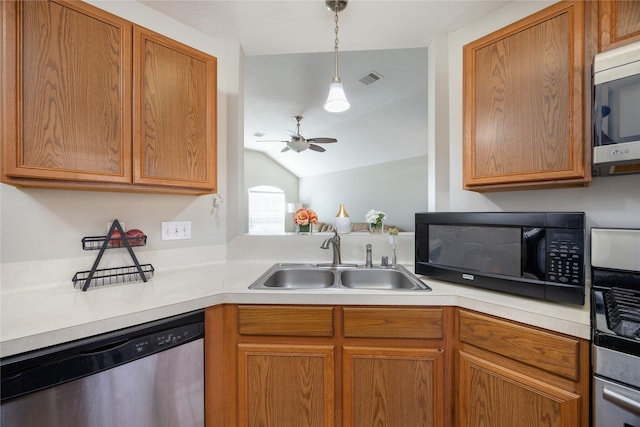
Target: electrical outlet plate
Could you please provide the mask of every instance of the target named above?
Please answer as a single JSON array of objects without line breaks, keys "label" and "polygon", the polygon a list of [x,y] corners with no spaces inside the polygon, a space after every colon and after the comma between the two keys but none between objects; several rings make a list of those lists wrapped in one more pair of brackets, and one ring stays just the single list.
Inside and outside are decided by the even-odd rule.
[{"label": "electrical outlet plate", "polygon": [[173,221],[169,222],[162,222],[162,232],[161,236],[162,240],[174,240],[191,239],[191,221]]}]

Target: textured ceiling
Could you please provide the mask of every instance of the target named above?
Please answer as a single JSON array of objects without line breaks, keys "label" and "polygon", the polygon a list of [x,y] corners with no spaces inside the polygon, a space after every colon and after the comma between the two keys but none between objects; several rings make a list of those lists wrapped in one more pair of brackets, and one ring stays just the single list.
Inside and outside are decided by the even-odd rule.
[{"label": "textured ceiling", "polygon": [[[262,151],[299,176],[313,175],[426,154],[426,86],[426,47],[436,33],[448,33],[507,3],[503,1],[464,0],[454,1],[413,0],[409,1],[350,0],[345,10],[339,14],[339,73],[352,106],[346,113],[327,113],[322,109],[334,71],[334,17],[321,0],[243,1],[210,1],[146,0],[141,3],[215,38],[239,43],[245,53],[245,147]],[[256,143],[263,139],[288,139],[288,130],[295,130],[294,115],[303,115],[300,133],[306,137],[336,137],[339,143],[322,145],[327,150],[324,154],[310,151],[280,153],[283,143]],[[380,73],[384,78],[367,87],[357,81],[371,70]]]}]

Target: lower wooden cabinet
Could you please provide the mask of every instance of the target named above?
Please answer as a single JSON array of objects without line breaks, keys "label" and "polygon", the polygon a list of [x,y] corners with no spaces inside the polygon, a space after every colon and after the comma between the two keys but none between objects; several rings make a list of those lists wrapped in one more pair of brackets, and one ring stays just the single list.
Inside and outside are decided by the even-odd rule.
[{"label": "lower wooden cabinet", "polygon": [[487,359],[460,351],[458,364],[459,382],[459,397],[458,402],[460,426],[524,427],[553,426],[582,426],[579,422],[580,395],[562,389],[535,378],[501,366]]},{"label": "lower wooden cabinet", "polygon": [[322,426],[354,426],[419,427],[444,426],[444,409],[446,402],[444,375],[443,324],[444,310],[440,308],[392,307],[286,306],[242,305],[213,307],[207,310],[207,365],[212,369],[206,369],[207,425],[237,427],[252,426],[279,427]]},{"label": "lower wooden cabinet", "polygon": [[382,426],[443,426],[444,392],[443,376],[444,360],[442,349],[427,349],[403,347],[382,347],[344,346],[343,351],[343,425],[357,427]]},{"label": "lower wooden cabinet", "polygon": [[452,427],[537,427],[541,426],[582,427],[589,425],[589,341],[579,339],[455,307],[306,306],[299,305],[221,305],[207,309],[205,330],[206,426],[244,427],[249,426],[278,427],[322,426],[369,427]]},{"label": "lower wooden cabinet", "polygon": [[334,416],[334,345],[257,344],[239,344],[237,348],[238,366],[238,426],[294,426],[327,427],[333,426]]},{"label": "lower wooden cabinet", "polygon": [[466,310],[458,309],[458,334],[459,346],[456,363],[457,389],[455,407],[460,427],[482,426],[501,427],[537,427],[541,426],[558,427],[580,427],[589,425],[589,345],[588,341],[561,335]]}]

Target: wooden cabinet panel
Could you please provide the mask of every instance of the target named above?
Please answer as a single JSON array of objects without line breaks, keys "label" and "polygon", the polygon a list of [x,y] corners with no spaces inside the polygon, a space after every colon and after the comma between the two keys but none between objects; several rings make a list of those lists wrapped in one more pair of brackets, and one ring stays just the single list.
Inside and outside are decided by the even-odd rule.
[{"label": "wooden cabinet panel", "polygon": [[238,306],[238,330],[240,335],[264,335],[332,337],[334,328],[333,317],[333,307],[295,306]]},{"label": "wooden cabinet panel", "polygon": [[581,185],[590,180],[589,157],[585,156],[583,95],[584,89],[584,6],[582,1],[568,1],[559,3],[464,46],[464,130],[463,153],[464,189],[481,191],[577,184]]},{"label": "wooden cabinet panel", "polygon": [[216,58],[157,34],[80,1],[49,0],[45,1],[5,1],[1,3],[3,32],[2,67],[2,182],[18,186],[96,190],[203,194],[216,191],[217,91]]},{"label": "wooden cabinet panel", "polygon": [[617,47],[630,42],[640,40],[640,1],[636,0],[599,0],[599,7],[600,26],[599,35],[599,45],[600,51],[606,50]]},{"label": "wooden cabinet panel", "polygon": [[[452,396],[451,386],[445,383],[445,354],[443,318],[452,319],[453,313],[441,308],[395,307],[361,307],[286,305],[228,305],[221,309],[207,309],[207,320],[218,324],[207,324],[207,351],[206,390],[207,425],[246,426],[365,426],[378,425],[406,427],[411,426],[443,426],[452,416],[444,407],[451,404]],[[344,324],[353,336],[347,337],[342,333]],[[396,336],[388,337],[396,326],[399,332]],[[372,331],[380,324],[379,337]]]},{"label": "wooden cabinet panel", "polygon": [[134,148],[135,152],[134,183],[210,189],[214,190],[216,183],[216,102],[210,100],[216,96],[216,58],[137,26],[134,33],[135,87],[135,108],[136,114]]},{"label": "wooden cabinet panel", "polygon": [[579,340],[539,330],[459,309],[459,338],[461,342],[470,344],[548,371],[574,381],[579,380]]},{"label": "wooden cabinet panel", "polygon": [[127,183],[131,178],[131,25],[125,21],[80,2],[27,1],[23,2],[2,2],[7,49],[3,49],[2,65],[3,91],[3,177],[34,178],[52,178],[61,180]]},{"label": "wooden cabinet panel", "polygon": [[238,349],[238,386],[239,426],[289,426],[330,427],[334,425],[334,346],[318,345],[239,344]]},{"label": "wooden cabinet panel", "polygon": [[579,408],[582,400],[579,395],[550,385],[466,353],[460,351],[458,365],[459,369],[458,406],[460,427],[482,426],[501,427],[537,427],[542,425],[552,427],[580,427]]},{"label": "wooden cabinet panel", "polygon": [[[314,306],[227,305],[222,309],[207,309],[207,425],[248,426],[297,426],[301,425],[348,426],[446,426],[536,427],[540,425],[578,427],[589,425],[589,342],[463,309],[434,307]],[[400,332],[394,337],[389,336],[395,327]]]},{"label": "wooden cabinet panel", "polygon": [[443,314],[442,309],[408,308],[356,307],[344,307],[343,312],[344,337],[414,338],[433,338],[438,339],[443,337]]},{"label": "wooden cabinet panel", "polygon": [[345,346],[343,350],[343,391],[344,395],[343,426],[373,426],[402,427],[443,426],[444,392],[444,373],[443,351],[436,349]]}]

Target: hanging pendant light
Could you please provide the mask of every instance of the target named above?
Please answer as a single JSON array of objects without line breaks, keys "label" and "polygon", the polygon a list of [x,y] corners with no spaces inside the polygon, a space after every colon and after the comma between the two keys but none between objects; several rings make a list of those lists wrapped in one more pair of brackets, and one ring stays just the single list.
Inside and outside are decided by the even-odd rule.
[{"label": "hanging pendant light", "polygon": [[334,22],[335,20],[335,43],[334,47],[335,55],[335,75],[331,84],[327,100],[324,106],[325,110],[331,112],[342,112],[347,110],[350,108],[350,104],[346,97],[342,83],[338,74],[338,45],[339,41],[338,36],[338,12],[344,10],[347,5],[347,0],[325,0],[326,7],[335,13]]}]

